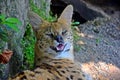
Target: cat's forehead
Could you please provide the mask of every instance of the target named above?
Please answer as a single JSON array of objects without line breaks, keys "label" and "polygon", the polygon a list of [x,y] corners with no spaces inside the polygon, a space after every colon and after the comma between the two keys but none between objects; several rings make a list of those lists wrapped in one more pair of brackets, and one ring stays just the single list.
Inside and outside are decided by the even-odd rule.
[{"label": "cat's forehead", "polygon": [[51,28],[54,30],[63,30],[68,28],[65,24],[57,22],[53,22],[52,24],[51,22]]},{"label": "cat's forehead", "polygon": [[64,30],[68,30],[68,26],[63,23],[55,22],[43,22],[45,23],[41,24],[40,29],[39,27],[40,32],[52,32],[57,33],[55,32],[60,33]]}]

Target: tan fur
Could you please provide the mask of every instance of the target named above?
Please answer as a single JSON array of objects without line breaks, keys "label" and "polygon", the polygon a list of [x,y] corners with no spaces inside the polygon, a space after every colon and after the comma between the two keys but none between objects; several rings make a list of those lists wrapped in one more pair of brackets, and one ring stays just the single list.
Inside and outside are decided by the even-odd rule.
[{"label": "tan fur", "polygon": [[85,80],[85,76],[81,70],[79,66],[77,66],[69,60],[65,59],[64,60],[62,59],[56,59],[58,60],[54,59],[47,59],[45,62],[38,66],[37,67],[34,71],[31,71],[27,70],[22,73],[22,74],[20,73],[17,75],[12,79],[10,80]]},{"label": "tan fur", "polygon": [[[21,73],[18,74],[13,78],[9,80],[88,80],[90,79],[85,79],[85,75],[84,74],[81,70],[80,66],[79,66],[75,64],[74,65],[73,47],[73,42],[72,31],[70,27],[71,27],[71,21],[73,12],[73,8],[72,5],[68,5],[70,6],[67,6],[61,15],[58,19],[58,21],[54,22],[51,23],[46,21],[42,20],[39,16],[32,12],[29,13],[30,22],[33,27],[33,29],[35,33],[37,41],[36,40],[35,49],[35,66],[36,68],[32,71],[28,70],[24,71]],[[59,48],[61,47],[56,47],[60,44],[61,46],[64,46],[64,49]],[[57,39],[60,39],[61,41],[65,41],[63,43],[59,42],[59,40],[57,42]],[[52,48],[51,47],[51,46],[56,48],[57,49],[57,50],[55,50]],[[56,51],[58,50],[62,51]],[[52,33],[52,37],[51,35]],[[62,43],[63,45],[61,45]]]}]

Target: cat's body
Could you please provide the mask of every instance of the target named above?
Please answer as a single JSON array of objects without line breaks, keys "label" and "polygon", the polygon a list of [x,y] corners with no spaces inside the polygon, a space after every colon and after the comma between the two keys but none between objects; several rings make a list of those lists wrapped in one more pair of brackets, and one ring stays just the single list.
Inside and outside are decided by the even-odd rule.
[{"label": "cat's body", "polygon": [[71,26],[71,21],[73,12],[73,8],[72,5],[68,5],[70,6],[67,6],[61,15],[56,22],[52,22],[52,23],[45,21],[42,20],[39,16],[32,12],[29,13],[30,23],[33,27],[33,29],[35,33],[37,41],[36,40],[35,49],[35,68],[33,71],[27,70],[20,73],[13,78],[9,80],[92,80],[90,79],[86,79],[86,77],[84,73],[81,70],[80,66],[76,65],[74,62],[73,45],[73,40]]},{"label": "cat's body", "polygon": [[48,57],[46,61],[45,59],[45,61],[41,63],[41,65],[35,67],[37,68],[33,71],[27,70],[21,73],[20,73],[13,78],[12,80],[86,80],[85,77],[85,73],[84,75],[80,68],[80,66],[79,66],[76,64],[75,64],[69,60],[67,59],[48,59]]}]

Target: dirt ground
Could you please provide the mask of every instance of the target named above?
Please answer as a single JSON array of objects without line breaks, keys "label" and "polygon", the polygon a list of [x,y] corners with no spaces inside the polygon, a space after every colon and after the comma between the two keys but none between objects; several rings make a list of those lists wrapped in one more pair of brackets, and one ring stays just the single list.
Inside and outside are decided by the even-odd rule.
[{"label": "dirt ground", "polygon": [[79,30],[76,31],[79,37],[80,37],[76,45],[79,45],[80,47],[80,51],[76,52],[75,55],[75,59],[80,62],[82,63],[82,67],[83,71],[87,72],[88,73],[96,80],[120,80],[120,13],[119,11],[115,11],[113,15],[110,16],[110,18],[98,18],[93,21],[89,21],[85,23],[80,25],[78,28]]}]

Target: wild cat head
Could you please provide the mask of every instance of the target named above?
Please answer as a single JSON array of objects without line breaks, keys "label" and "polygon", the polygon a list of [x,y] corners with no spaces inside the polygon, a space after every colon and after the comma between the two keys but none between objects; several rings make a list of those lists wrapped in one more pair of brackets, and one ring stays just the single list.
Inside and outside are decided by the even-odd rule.
[{"label": "wild cat head", "polygon": [[64,10],[60,16],[57,20],[58,21],[50,22],[46,21],[41,18],[36,14],[32,12],[29,12],[29,15],[30,23],[32,26],[36,36],[37,42],[36,40],[35,51],[36,56],[40,56],[55,57],[59,55],[59,54],[65,52],[66,50],[66,52],[71,50],[71,52],[73,48],[72,45],[72,40],[71,23],[73,11],[73,9],[72,5],[68,5]]}]

